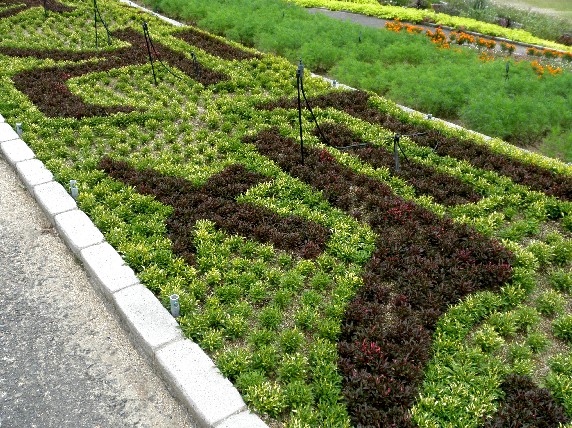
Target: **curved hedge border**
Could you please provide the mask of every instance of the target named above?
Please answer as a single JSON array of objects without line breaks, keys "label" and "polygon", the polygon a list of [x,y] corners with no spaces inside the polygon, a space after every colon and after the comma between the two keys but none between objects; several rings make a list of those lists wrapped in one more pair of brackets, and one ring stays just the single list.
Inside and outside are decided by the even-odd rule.
[{"label": "curved hedge border", "polygon": [[305,7],[323,7],[332,10],[348,11],[385,19],[398,19],[409,22],[416,23],[421,23],[428,17],[438,24],[455,28],[462,28],[487,35],[504,38],[528,44],[543,46],[565,51],[572,51],[572,47],[549,41],[538,38],[526,31],[519,29],[510,29],[494,24],[485,23],[471,18],[456,17],[441,13],[437,13],[431,10],[424,10],[376,4],[363,4],[354,2],[331,0],[287,0],[300,6]]},{"label": "curved hedge border", "polygon": [[438,217],[426,210],[393,195],[387,186],[376,180],[358,174],[339,164],[325,152],[315,149],[306,149],[304,165],[299,164],[299,151],[295,140],[283,137],[276,131],[269,130],[243,140],[247,143],[254,144],[261,153],[278,163],[285,171],[322,191],[331,204],[370,224],[378,235],[377,248],[363,275],[365,283],[347,309],[338,346],[340,354],[339,366],[344,378],[344,391],[352,421],[359,425],[410,427],[409,409],[415,401],[418,385],[422,382],[424,368],[430,358],[431,334],[438,319],[450,306],[465,296],[481,289],[497,289],[511,278],[511,254],[497,243],[481,236],[469,228]]},{"label": "curved hedge border", "polygon": [[[566,176],[530,163],[525,163],[493,151],[484,144],[477,144],[471,140],[445,136],[436,130],[426,126],[404,122],[397,117],[373,107],[370,103],[371,95],[363,91],[337,91],[310,98],[309,103],[313,106],[323,108],[337,108],[353,116],[368,122],[379,125],[395,133],[404,135],[417,133],[424,134],[410,137],[417,145],[433,148],[435,152],[441,156],[448,156],[466,161],[478,168],[493,171],[509,177],[516,183],[525,185],[535,190],[543,191],[550,196],[555,196],[567,201],[572,201],[572,176]],[[258,108],[272,110],[278,108],[297,108],[297,99],[283,99],[260,105]]]}]

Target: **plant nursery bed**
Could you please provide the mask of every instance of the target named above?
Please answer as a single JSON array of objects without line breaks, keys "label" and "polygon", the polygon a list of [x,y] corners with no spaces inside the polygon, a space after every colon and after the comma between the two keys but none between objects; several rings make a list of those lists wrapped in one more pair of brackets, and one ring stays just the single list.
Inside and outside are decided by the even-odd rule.
[{"label": "plant nursery bed", "polygon": [[115,1],[99,0],[96,40],[93,5],[75,1],[19,2],[0,0],[0,112],[10,124],[22,123],[23,138],[64,186],[76,179],[79,189],[78,203],[147,286],[167,308],[171,294],[179,294],[181,330],[212,357],[220,371],[236,385],[249,407],[274,427],[403,427],[556,426],[570,423],[572,416],[572,171],[568,164],[514,147],[498,138],[489,140],[414,113],[405,113],[391,102],[370,92],[342,90],[321,79],[302,76],[304,100],[298,98],[296,68],[281,57],[261,53],[190,26],[177,27]]}]

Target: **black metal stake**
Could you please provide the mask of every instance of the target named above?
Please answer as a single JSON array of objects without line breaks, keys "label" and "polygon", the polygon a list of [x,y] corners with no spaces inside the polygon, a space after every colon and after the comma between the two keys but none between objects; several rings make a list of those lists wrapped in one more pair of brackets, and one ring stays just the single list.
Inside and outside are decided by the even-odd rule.
[{"label": "black metal stake", "polygon": [[299,127],[300,139],[301,159],[301,163],[304,164],[304,160],[303,137],[302,121],[301,106],[301,86],[303,77],[304,67],[301,59],[298,68],[296,72],[297,81],[298,103],[298,111]]},{"label": "black metal stake", "polygon": [[98,38],[97,19],[97,7],[96,0],[93,1],[94,14],[94,18],[95,36],[95,47],[98,48]]},{"label": "black metal stake", "polygon": [[396,172],[400,172],[399,152],[399,147],[400,135],[396,134],[393,139],[394,141],[394,154],[395,168]]},{"label": "black metal stake", "polygon": [[153,59],[151,52],[149,40],[149,36],[147,23],[145,20],[142,25],[143,27],[146,44],[150,63],[151,64],[154,81],[154,82],[157,87],[157,81],[155,72],[154,68]]},{"label": "black metal stake", "polygon": [[198,61],[196,56],[194,52],[191,52],[191,54],[193,61],[194,66],[195,74],[196,77],[200,77],[200,70]]}]

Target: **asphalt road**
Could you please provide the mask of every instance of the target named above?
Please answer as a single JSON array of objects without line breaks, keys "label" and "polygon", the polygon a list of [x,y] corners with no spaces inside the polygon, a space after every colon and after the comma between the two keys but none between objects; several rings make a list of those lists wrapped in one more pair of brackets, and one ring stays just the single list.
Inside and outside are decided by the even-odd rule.
[{"label": "asphalt road", "polygon": [[165,386],[131,344],[126,333],[91,286],[83,270],[59,238],[55,231],[2,157],[0,155],[0,428],[53,428],[194,427],[187,414],[168,392]]}]

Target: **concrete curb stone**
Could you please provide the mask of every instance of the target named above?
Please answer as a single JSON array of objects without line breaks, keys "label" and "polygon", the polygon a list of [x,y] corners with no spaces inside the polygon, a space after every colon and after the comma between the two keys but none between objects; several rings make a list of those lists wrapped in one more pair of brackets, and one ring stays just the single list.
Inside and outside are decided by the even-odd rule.
[{"label": "concrete curb stone", "polygon": [[58,214],[54,219],[56,228],[63,239],[74,254],[79,257],[80,251],[85,248],[100,243],[104,240],[104,236],[95,226],[86,214],[82,211],[78,209]]},{"label": "concrete curb stone", "polygon": [[17,139],[21,138],[19,136],[14,130],[8,123],[5,123],[4,118],[1,119],[3,119],[1,123],[0,124],[0,142],[3,142]]},{"label": "concrete curb stone", "polygon": [[16,163],[16,170],[20,178],[26,186],[28,188],[32,188],[38,185],[53,181],[53,175],[39,159],[34,158]]},{"label": "concrete curb stone", "polygon": [[[157,369],[173,388],[173,393],[183,401],[193,403],[192,408],[198,411],[195,415],[198,420],[205,422],[207,426],[218,426],[221,422],[246,410],[246,405],[238,392],[227,378],[222,376],[210,358],[202,351],[198,345],[189,341],[179,341],[168,345],[157,352],[156,357]],[[224,396],[224,400],[216,399]],[[191,372],[188,367],[194,367]]]},{"label": "concrete curb stone", "polygon": [[[3,141],[0,145],[6,159],[11,166],[15,167],[17,163],[35,158],[33,151],[28,147],[26,143],[22,140],[14,133],[17,137],[14,139]],[[10,137],[8,133],[5,133],[3,138],[8,138]],[[1,134],[0,138],[2,138]]]},{"label": "concrete curb stone", "polygon": [[175,319],[170,315],[151,291],[139,283],[125,288],[113,294],[113,303],[120,317],[125,323],[135,342],[152,362],[155,358],[155,352],[161,347],[171,342],[183,339],[179,326]]},{"label": "concrete curb stone", "polygon": [[34,196],[41,207],[47,215],[49,220],[55,225],[55,216],[61,213],[72,210],[77,208],[76,202],[66,191],[62,185],[54,181],[53,181],[36,186],[33,189]]},{"label": "concrete curb stone", "polygon": [[100,288],[105,298],[112,302],[114,293],[129,286],[139,283],[139,280],[131,268],[127,266],[122,258],[111,245],[106,242],[101,243],[81,250],[79,256],[89,274],[92,279]]}]

